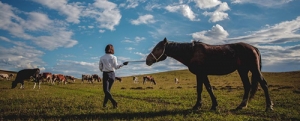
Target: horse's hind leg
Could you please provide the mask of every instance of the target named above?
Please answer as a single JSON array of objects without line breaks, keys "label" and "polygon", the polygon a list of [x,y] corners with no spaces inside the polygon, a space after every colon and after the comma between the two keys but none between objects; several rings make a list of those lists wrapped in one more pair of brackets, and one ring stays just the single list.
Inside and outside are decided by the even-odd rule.
[{"label": "horse's hind leg", "polygon": [[238,72],[242,81],[244,89],[244,94],[241,104],[235,109],[238,110],[239,110],[243,108],[247,107],[248,100],[249,98],[249,94],[251,87],[251,86],[248,76],[248,72],[250,71],[247,71],[239,69]]},{"label": "horse's hind leg", "polygon": [[273,104],[270,98],[270,97],[267,84],[266,80],[264,79],[260,72],[261,71],[259,71],[251,73],[253,74],[253,78],[257,80],[258,80],[258,81],[260,84],[264,92],[266,100],[266,109],[265,111],[273,110]]}]

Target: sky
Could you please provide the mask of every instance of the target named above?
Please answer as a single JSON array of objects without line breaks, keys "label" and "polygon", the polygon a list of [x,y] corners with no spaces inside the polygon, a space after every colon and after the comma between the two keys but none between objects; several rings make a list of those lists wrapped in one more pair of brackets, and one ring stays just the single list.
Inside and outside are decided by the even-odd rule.
[{"label": "sky", "polygon": [[[100,57],[105,54],[104,48],[108,44],[112,44],[115,50],[115,54],[120,64],[126,61],[141,60],[145,60],[147,55],[150,53],[155,45],[166,37],[169,41],[178,42],[190,42],[195,40],[214,45],[242,42],[248,43],[257,47],[260,51],[262,55],[262,72],[275,72],[300,71],[300,0],[83,0],[0,0],[0,70],[18,71],[27,68],[40,68],[42,72],[70,75],[80,78],[82,74],[97,74],[103,76],[98,67]],[[132,62],[116,71],[116,75],[120,77],[169,71],[187,69],[184,65],[169,57],[165,60],[157,63],[151,66],[147,66],[144,62]]]}]

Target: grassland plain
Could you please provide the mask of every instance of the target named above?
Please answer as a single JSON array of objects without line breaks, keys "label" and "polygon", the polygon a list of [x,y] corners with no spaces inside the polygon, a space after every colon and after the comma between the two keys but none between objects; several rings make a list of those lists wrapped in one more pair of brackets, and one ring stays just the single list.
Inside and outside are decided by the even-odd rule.
[{"label": "grassland plain", "polygon": [[[121,82],[116,81],[111,91],[114,97],[118,102],[119,107],[113,110],[112,105],[108,105],[108,108],[102,108],[102,103],[104,95],[102,88],[102,83],[96,82],[94,84],[82,83],[79,79],[74,83],[55,85],[44,83],[41,85],[41,89],[32,89],[34,83],[29,80],[25,81],[25,89],[10,89],[11,85],[11,81],[0,79],[0,120],[147,120],[151,121],[156,120],[227,120],[231,121],[260,120],[300,120],[300,72],[290,72],[272,73],[264,72],[263,74],[269,85],[270,96],[274,103],[274,111],[269,112],[265,112],[265,100],[263,92],[260,87],[253,100],[250,101],[247,108],[239,111],[231,111],[241,102],[243,93],[242,83],[237,73],[235,72],[231,74],[222,76],[209,76],[211,84],[214,88],[214,92],[217,98],[219,105],[217,111],[210,111],[211,101],[207,91],[203,89],[203,105],[200,111],[194,111],[190,110],[196,101],[196,77],[187,70],[174,71],[151,74],[156,80],[157,85],[147,83],[143,85],[142,80],[142,75],[137,75],[139,78],[139,83],[133,83],[132,77],[123,77]],[[174,79],[175,77],[179,78],[179,84],[175,84]],[[1,71],[1,73],[12,73],[10,72],[5,72]]]}]

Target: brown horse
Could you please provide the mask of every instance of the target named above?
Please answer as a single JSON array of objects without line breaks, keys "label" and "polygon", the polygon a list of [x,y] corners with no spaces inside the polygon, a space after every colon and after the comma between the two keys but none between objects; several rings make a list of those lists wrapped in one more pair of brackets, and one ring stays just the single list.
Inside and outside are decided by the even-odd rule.
[{"label": "brown horse", "polygon": [[[243,99],[241,103],[236,109],[237,110],[247,107],[247,104],[250,99],[252,99],[258,88],[258,84],[259,82],[265,94],[266,102],[266,111],[273,110],[273,104],[270,98],[266,80],[263,77],[261,73],[261,56],[259,50],[253,46],[245,43],[239,43],[220,45],[210,45],[200,42],[184,43],[170,42],[165,38],[164,40],[159,42],[154,48],[151,53],[147,56],[146,63],[149,67],[154,63],[165,60],[168,57],[172,57],[186,66],[187,66],[190,72],[196,75],[197,83],[197,99],[196,103],[192,109],[197,110],[202,106],[201,92],[202,94],[202,85],[204,84],[210,96],[212,101],[212,105],[211,110],[215,110],[218,105],[216,98],[213,93],[213,90],[208,79],[207,75],[222,75],[231,73],[237,70],[243,83],[244,89],[244,94]],[[252,74],[252,79],[250,83],[248,75],[249,70]],[[248,96],[250,91],[250,97]]]}]

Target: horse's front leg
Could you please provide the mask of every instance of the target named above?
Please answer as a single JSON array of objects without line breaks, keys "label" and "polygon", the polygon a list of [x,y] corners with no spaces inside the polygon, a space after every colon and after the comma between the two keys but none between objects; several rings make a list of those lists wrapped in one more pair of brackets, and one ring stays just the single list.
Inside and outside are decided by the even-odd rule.
[{"label": "horse's front leg", "polygon": [[193,108],[193,110],[197,110],[201,108],[202,104],[201,93],[202,95],[203,85],[203,76],[199,75],[196,75],[197,83],[197,99],[196,103]]},{"label": "horse's front leg", "polygon": [[213,90],[210,84],[209,80],[207,76],[205,76],[204,78],[203,76],[203,81],[207,91],[208,91],[209,94],[211,98],[212,104],[212,105],[210,110],[216,110],[216,109],[218,105],[215,95],[213,94]]}]

